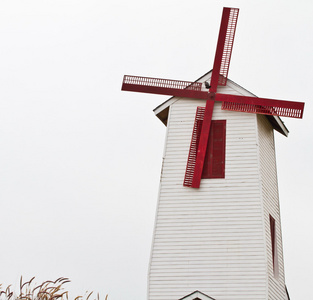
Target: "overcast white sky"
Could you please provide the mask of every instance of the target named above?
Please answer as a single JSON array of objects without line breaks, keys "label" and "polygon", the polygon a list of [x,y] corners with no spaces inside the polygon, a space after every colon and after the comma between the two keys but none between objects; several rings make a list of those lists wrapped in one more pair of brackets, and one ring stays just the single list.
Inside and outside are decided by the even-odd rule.
[{"label": "overcast white sky", "polygon": [[276,134],[279,186],[282,218],[286,281],[292,299],[309,299],[312,294],[313,270],[313,199],[312,195],[313,143],[312,71],[313,67],[313,2],[309,0],[216,1],[210,0],[131,0],[1,0],[0,5],[0,210],[0,282],[17,284],[21,275],[28,278],[36,275],[37,281],[66,276],[71,278],[73,291],[78,294],[87,289],[109,294],[109,300],[146,299],[146,281],[165,132],[165,127],[153,114],[152,109],[168,98],[161,96],[120,92],[123,74],[190,80],[195,80],[212,68],[221,14],[223,6],[239,7],[240,11],[229,78],[261,97],[306,101],[304,120],[283,119],[290,131],[289,139]]}]

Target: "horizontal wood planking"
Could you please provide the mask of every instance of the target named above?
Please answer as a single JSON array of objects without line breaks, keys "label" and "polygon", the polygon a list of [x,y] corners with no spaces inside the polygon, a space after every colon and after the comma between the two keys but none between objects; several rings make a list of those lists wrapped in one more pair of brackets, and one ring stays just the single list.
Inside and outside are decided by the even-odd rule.
[{"label": "horizontal wood planking", "polygon": [[[282,242],[280,214],[278,188],[276,164],[274,134],[271,126],[267,119],[263,116],[258,116],[258,125],[261,173],[262,177],[262,189],[264,208],[264,229],[266,238],[267,260],[267,268],[269,276],[268,278],[269,300],[286,299],[284,268]],[[269,219],[269,214],[275,219],[278,260],[278,266],[279,270],[278,274],[278,278],[274,278],[273,273],[272,252],[271,237]]]},{"label": "horizontal wood planking", "polygon": [[[205,101],[180,99],[171,105],[161,182],[159,200],[149,275],[149,300],[176,300],[196,290],[201,291],[218,300],[266,299],[267,269],[264,244],[263,212],[261,202],[257,129],[256,115],[219,110],[222,104],[216,102],[212,119],[226,119],[226,160],[225,179],[203,179],[199,190],[182,187],[193,126],[196,107],[205,105]],[[225,91],[235,93],[231,88],[226,87]]]}]

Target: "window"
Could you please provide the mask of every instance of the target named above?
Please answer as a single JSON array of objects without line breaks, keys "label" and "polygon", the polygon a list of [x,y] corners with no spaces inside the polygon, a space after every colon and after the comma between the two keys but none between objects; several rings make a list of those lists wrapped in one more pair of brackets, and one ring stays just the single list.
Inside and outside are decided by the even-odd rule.
[{"label": "window", "polygon": [[202,174],[202,178],[225,178],[225,148],[226,126],[226,120],[212,120],[211,125],[208,143]]},{"label": "window", "polygon": [[[201,178],[205,179],[210,178],[225,178],[225,154],[226,132],[226,120],[212,120],[210,130],[208,142],[203,168],[202,174]],[[203,107],[198,107],[196,115],[190,148],[187,164],[184,182],[184,186],[191,186],[193,178],[194,170],[197,154],[198,147],[200,138],[205,108]]]},{"label": "window", "polygon": [[276,231],[276,227],[275,220],[271,215],[269,216],[270,220],[270,225],[271,243],[271,247],[273,270],[273,274],[275,278],[278,278],[279,272],[278,264],[277,251],[277,246]]}]

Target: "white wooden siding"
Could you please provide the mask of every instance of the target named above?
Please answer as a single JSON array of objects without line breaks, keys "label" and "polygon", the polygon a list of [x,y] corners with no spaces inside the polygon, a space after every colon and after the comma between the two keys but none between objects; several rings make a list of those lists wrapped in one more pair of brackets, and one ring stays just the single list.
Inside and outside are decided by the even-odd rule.
[{"label": "white wooden siding", "polygon": [[[267,255],[267,267],[269,276],[268,278],[269,282],[268,283],[269,292],[268,298],[269,300],[284,299],[286,298],[285,285],[282,240],[280,216],[279,200],[277,178],[276,163],[275,150],[274,135],[271,124],[268,121],[264,116],[259,115],[258,117],[260,161],[262,180],[262,189],[264,208],[264,221],[266,239]],[[278,266],[278,278],[274,278],[273,274],[272,253],[271,237],[269,215],[270,215],[275,219],[276,229],[277,250]]]},{"label": "white wooden siding", "polygon": [[[267,175],[264,170],[265,154],[267,145],[266,138],[258,127],[260,123],[257,115],[230,111],[222,111],[220,102],[214,104],[213,119],[226,119],[226,150],[225,179],[202,179],[200,189],[183,187],[183,183],[196,110],[197,106],[205,106],[205,100],[178,99],[171,100],[170,115],[168,120],[166,142],[164,153],[158,203],[148,277],[148,300],[176,300],[198,290],[218,300],[251,300],[280,299],[283,276],[282,255],[280,253],[280,280],[278,297],[273,296],[276,286],[268,280],[270,249],[268,245],[268,210],[277,221],[277,233],[281,231],[277,208],[268,208],[270,201],[263,205],[262,194],[271,193],[271,188],[277,191],[277,179],[273,187],[266,181]],[[252,95],[237,86],[231,84],[223,89],[223,93]],[[276,166],[270,170],[269,182],[277,175],[270,172],[276,171]],[[260,162],[260,155],[263,160],[263,166]],[[260,170],[261,165],[263,172],[261,177]],[[262,150],[258,148],[262,143]],[[278,243],[281,248],[280,237]]]}]

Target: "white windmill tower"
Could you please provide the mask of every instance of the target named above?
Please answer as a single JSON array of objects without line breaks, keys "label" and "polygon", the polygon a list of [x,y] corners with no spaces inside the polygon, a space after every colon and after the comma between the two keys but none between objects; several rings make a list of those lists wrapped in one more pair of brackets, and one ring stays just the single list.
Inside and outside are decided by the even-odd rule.
[{"label": "white windmill tower", "polygon": [[153,241],[148,278],[148,300],[202,299],[231,300],[288,299],[285,284],[274,138],[274,129],[287,137],[288,131],[278,116],[302,118],[304,103],[258,98],[227,78],[239,9],[224,8],[214,63],[213,70],[194,82],[190,82],[132,76],[124,76],[122,90],[172,95],[172,97],[155,109],[155,113],[167,127],[165,147]]}]

